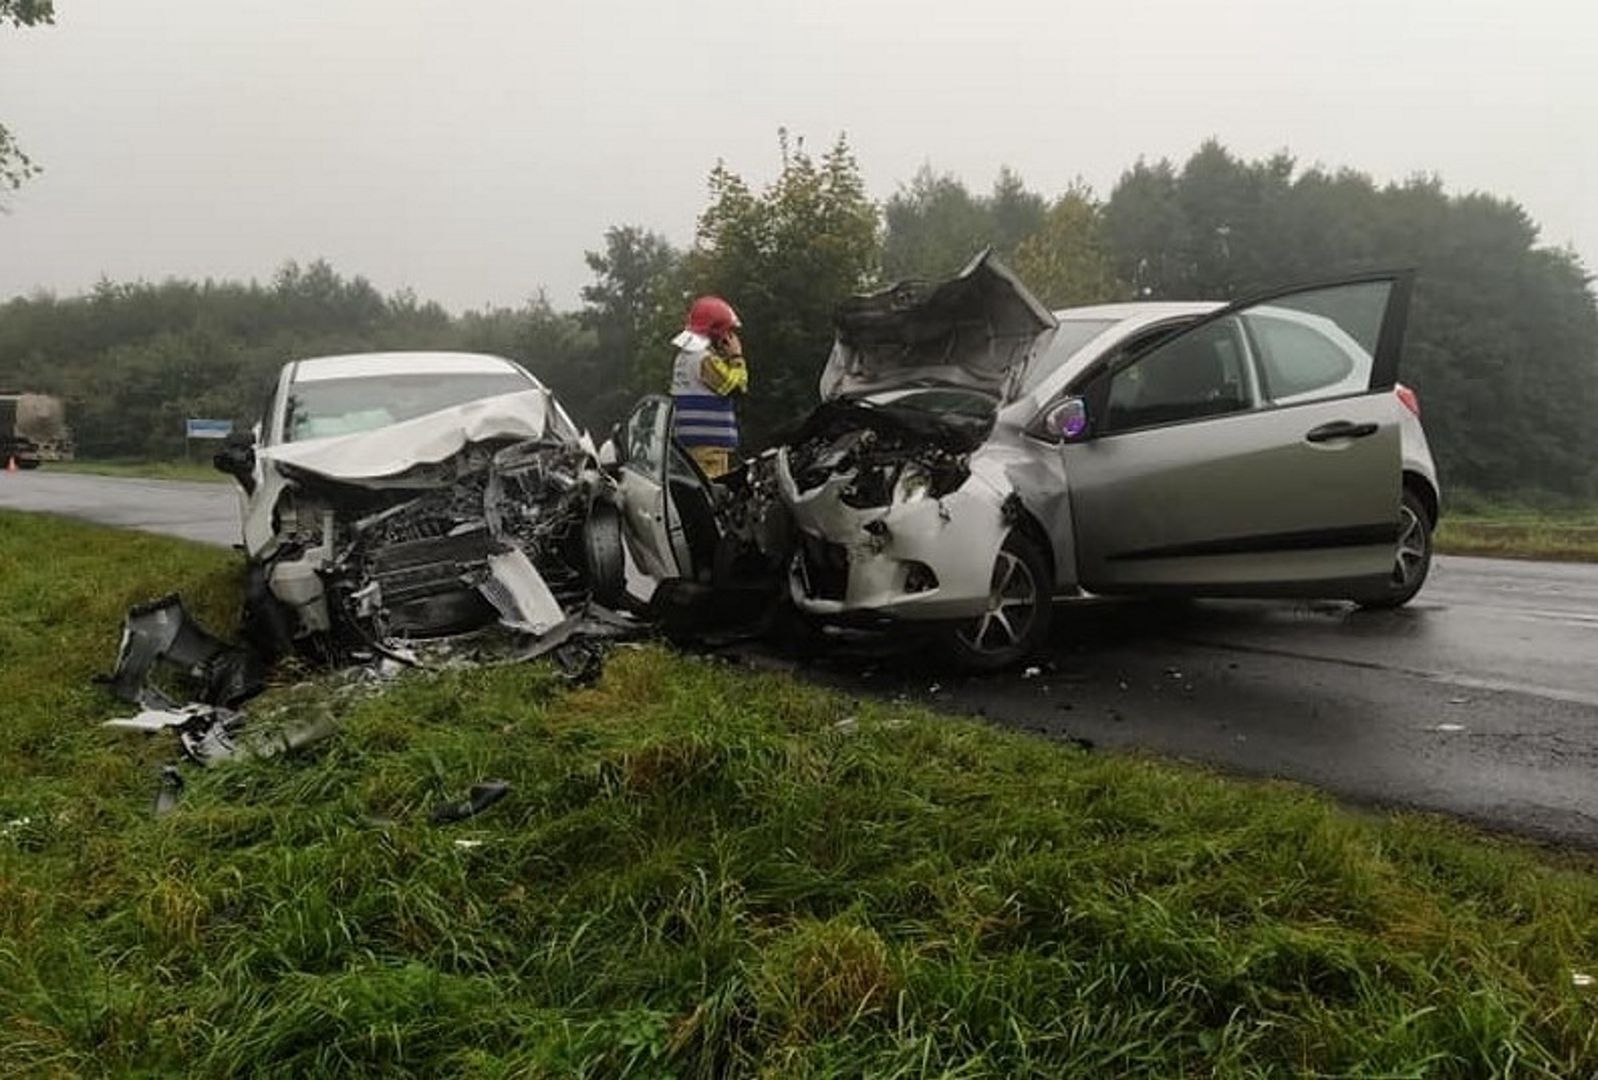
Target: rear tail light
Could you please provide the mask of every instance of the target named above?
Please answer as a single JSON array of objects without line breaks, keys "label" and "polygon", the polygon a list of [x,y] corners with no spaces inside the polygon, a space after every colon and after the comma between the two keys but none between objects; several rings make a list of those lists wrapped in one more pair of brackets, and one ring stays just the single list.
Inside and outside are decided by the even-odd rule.
[{"label": "rear tail light", "polygon": [[1399,382],[1395,387],[1395,392],[1398,398],[1408,410],[1418,418],[1421,414],[1418,397],[1413,389]]}]

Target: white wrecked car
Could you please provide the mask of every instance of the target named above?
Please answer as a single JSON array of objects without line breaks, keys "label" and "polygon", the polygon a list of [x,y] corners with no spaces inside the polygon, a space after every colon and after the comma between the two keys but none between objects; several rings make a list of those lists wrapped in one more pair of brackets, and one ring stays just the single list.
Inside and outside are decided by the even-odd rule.
[{"label": "white wrecked car", "polygon": [[594,596],[612,596],[622,574],[619,530],[590,441],[538,380],[512,361],[493,356],[437,352],[392,352],[301,359],[285,364],[268,408],[251,434],[229,440],[215,464],[240,482],[244,549],[250,566],[245,631],[252,644],[271,655],[292,648],[336,663],[357,652],[407,652],[412,643],[469,633],[493,626],[534,638],[547,635]]},{"label": "white wrecked car", "polygon": [[938,284],[910,282],[842,303],[836,317],[836,343],[821,380],[822,404],[778,451],[750,462],[726,484],[711,484],[670,444],[670,399],[647,398],[617,431],[626,542],[637,566],[658,578],[706,579],[733,518],[779,504],[795,536],[786,576],[796,606],[832,621],[893,620],[930,624],[955,661],[973,670],[1007,666],[1042,644],[1054,599],[1096,594],[1264,595],[1348,598],[1375,605],[1403,604],[1424,582],[1438,502],[1435,474],[1409,391],[1394,388],[1412,277],[1404,273],[1367,275],[1236,304],[1130,305],[1052,314],[1008,270],[984,252],[954,279]]}]

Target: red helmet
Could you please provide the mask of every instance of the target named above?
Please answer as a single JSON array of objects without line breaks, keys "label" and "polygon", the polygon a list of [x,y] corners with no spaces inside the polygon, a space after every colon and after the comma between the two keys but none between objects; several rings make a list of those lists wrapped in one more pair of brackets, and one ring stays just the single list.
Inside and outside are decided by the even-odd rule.
[{"label": "red helmet", "polygon": [[685,329],[692,333],[718,341],[725,337],[730,331],[742,325],[733,307],[725,300],[713,294],[697,298],[689,309]]}]

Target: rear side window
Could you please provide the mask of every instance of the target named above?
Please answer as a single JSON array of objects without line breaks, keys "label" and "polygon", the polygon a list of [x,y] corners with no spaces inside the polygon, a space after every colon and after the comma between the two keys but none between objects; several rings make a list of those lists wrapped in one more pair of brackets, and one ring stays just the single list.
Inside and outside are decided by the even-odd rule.
[{"label": "rear side window", "polygon": [[1389,279],[1330,286],[1298,292],[1245,308],[1240,314],[1247,327],[1251,344],[1258,355],[1263,397],[1274,404],[1294,404],[1368,392],[1373,377],[1374,357],[1394,284]]},{"label": "rear side window", "polygon": [[1341,345],[1329,331],[1337,331],[1334,324],[1321,328],[1283,318],[1256,312],[1246,317],[1259,353],[1266,392],[1273,401],[1298,398],[1302,395],[1331,391],[1351,382],[1351,392],[1362,390],[1369,374],[1371,359],[1352,339]]}]

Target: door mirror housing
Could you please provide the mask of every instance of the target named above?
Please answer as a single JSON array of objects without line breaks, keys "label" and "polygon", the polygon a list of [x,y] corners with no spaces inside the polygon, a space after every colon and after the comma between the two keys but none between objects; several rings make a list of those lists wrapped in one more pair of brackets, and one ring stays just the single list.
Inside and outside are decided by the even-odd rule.
[{"label": "door mirror housing", "polygon": [[232,433],[225,438],[221,449],[213,455],[212,462],[215,469],[235,478],[247,492],[252,492],[254,485],[254,472],[256,461],[254,431]]},{"label": "door mirror housing", "polygon": [[625,458],[625,432],[626,420],[620,420],[613,424],[605,441],[599,448],[597,456],[602,468],[612,468],[621,465]]},{"label": "door mirror housing", "polygon": [[1058,401],[1044,409],[1028,429],[1030,434],[1050,442],[1065,444],[1085,441],[1090,435],[1091,427],[1087,402],[1083,397],[1073,396]]}]

